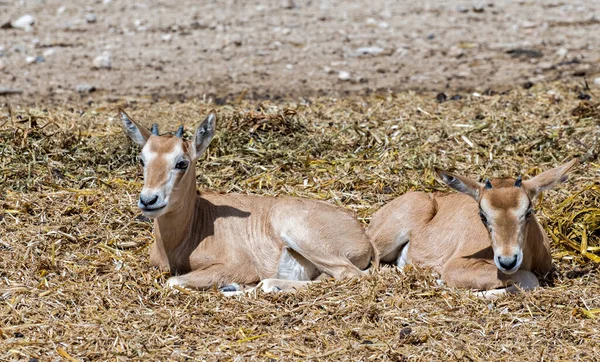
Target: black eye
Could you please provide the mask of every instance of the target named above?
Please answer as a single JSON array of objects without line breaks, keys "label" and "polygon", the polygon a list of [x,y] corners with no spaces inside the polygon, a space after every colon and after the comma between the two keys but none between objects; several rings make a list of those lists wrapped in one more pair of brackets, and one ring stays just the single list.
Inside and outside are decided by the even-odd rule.
[{"label": "black eye", "polygon": [[525,216],[525,218],[529,218],[533,215],[534,211],[534,209],[533,208],[529,208],[526,213]]},{"label": "black eye", "polygon": [[141,158],[139,158],[139,162],[142,167],[146,166],[145,165],[144,160]]},{"label": "black eye", "polygon": [[189,164],[185,161],[180,161],[176,164],[175,168],[180,170],[184,170],[187,169],[188,165]]},{"label": "black eye", "polygon": [[479,214],[479,215],[481,219],[481,220],[485,226],[488,226],[488,221],[486,217],[483,212],[484,211],[480,211]]}]

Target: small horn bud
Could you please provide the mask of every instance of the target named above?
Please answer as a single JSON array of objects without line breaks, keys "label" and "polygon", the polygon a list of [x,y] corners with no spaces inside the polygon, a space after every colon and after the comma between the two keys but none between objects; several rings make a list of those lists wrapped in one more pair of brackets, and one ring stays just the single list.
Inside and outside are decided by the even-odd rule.
[{"label": "small horn bud", "polygon": [[183,125],[181,125],[178,129],[175,135],[176,137],[181,138],[183,137],[184,129]]},{"label": "small horn bud", "polygon": [[159,136],[158,126],[155,122],[152,127],[151,132],[154,135]]},{"label": "small horn bud", "polygon": [[515,187],[521,187],[522,185],[522,177],[523,176],[519,175],[515,182]]},{"label": "small horn bud", "polygon": [[485,184],[485,189],[491,189],[492,187],[492,185],[489,179],[486,179]]}]

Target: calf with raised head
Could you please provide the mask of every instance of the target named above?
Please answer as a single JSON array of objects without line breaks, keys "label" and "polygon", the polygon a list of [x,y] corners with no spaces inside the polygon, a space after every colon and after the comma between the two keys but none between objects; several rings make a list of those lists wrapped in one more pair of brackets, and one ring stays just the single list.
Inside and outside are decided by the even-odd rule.
[{"label": "calf with raised head", "polygon": [[203,289],[215,285],[229,292],[239,291],[239,285],[259,283],[264,291],[289,290],[306,285],[323,273],[338,278],[361,276],[371,263],[378,265],[377,252],[358,221],[347,211],[322,201],[288,197],[273,197],[232,194],[196,193],[195,163],[208,147],[215,133],[216,115],[212,111],[195,132],[192,141],[183,140],[183,126],[173,135],[160,135],[155,124],[150,132],[135,122],[121,110],[119,116],[129,137],[142,148],[139,161],[143,170],[144,184],[137,204],[145,215],[154,220],[154,232],[156,239],[150,250],[150,263],[172,273],[167,284]]},{"label": "calf with raised head", "polygon": [[506,178],[489,180],[482,183],[438,169],[435,170],[442,181],[461,193],[441,196],[419,192],[411,192],[397,198],[376,212],[371,221],[367,233],[379,251],[383,262],[394,263],[401,267],[409,263],[433,269],[440,274],[443,281],[451,286],[490,291],[485,296],[516,291],[515,284],[524,289],[531,289],[540,285],[535,274],[544,275],[551,271],[552,263],[548,237],[536,219],[534,206],[538,195],[566,179],[566,174],[576,163],[575,159],[564,165],[544,172],[528,180]]}]

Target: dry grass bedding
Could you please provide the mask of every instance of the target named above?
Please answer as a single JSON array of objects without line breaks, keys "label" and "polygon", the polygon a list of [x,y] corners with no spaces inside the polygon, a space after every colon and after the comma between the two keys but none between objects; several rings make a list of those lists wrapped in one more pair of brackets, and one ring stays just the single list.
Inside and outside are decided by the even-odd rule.
[{"label": "dry grass bedding", "polygon": [[[0,118],[0,360],[290,360],[515,360],[596,360],[600,358],[600,192],[599,175],[600,105],[593,100],[580,100],[582,92],[593,92],[573,84],[548,84],[497,95],[467,95],[439,103],[434,94],[399,93],[339,99],[321,98],[284,103],[243,101],[217,106],[209,102],[170,103],[139,99],[107,104],[26,108],[3,106]],[[201,189],[268,195],[290,195],[322,199],[355,211],[364,224],[380,206],[409,190],[448,191],[431,173],[434,165],[477,178],[522,175],[529,177],[577,156],[582,161],[566,183],[542,196],[536,213],[551,237],[556,271],[544,281],[545,288],[492,301],[482,300],[465,291],[437,285],[431,272],[408,267],[403,273],[391,269],[358,280],[326,281],[296,293],[255,294],[228,298],[215,291],[168,290],[163,287],[168,276],[149,266],[147,250],[153,239],[150,223],[140,213],[135,203],[142,184],[136,158],[139,149],[127,140],[115,115],[119,106],[145,125],[158,122],[162,132],[173,131],[183,122],[189,135],[211,107],[219,114],[218,133],[206,156],[198,163],[197,178]]]}]

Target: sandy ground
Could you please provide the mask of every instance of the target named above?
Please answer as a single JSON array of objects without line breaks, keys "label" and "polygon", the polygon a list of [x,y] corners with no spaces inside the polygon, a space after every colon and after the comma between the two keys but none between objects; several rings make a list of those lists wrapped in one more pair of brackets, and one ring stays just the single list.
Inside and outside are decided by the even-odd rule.
[{"label": "sandy ground", "polygon": [[[216,99],[300,97],[323,94],[365,93],[380,90],[430,90],[447,92],[449,96],[466,91],[503,91],[510,88],[553,80],[576,78],[583,84],[585,78],[591,83],[600,73],[600,1],[394,1],[376,0],[366,1],[308,0],[280,1],[99,1],[0,1],[0,77],[0,88],[24,91],[21,95],[0,96],[0,100],[21,103],[42,103],[93,99],[100,100],[127,97],[171,98],[181,100],[198,97],[212,97]],[[27,13],[36,18],[31,30],[12,28],[9,24]]]}]

